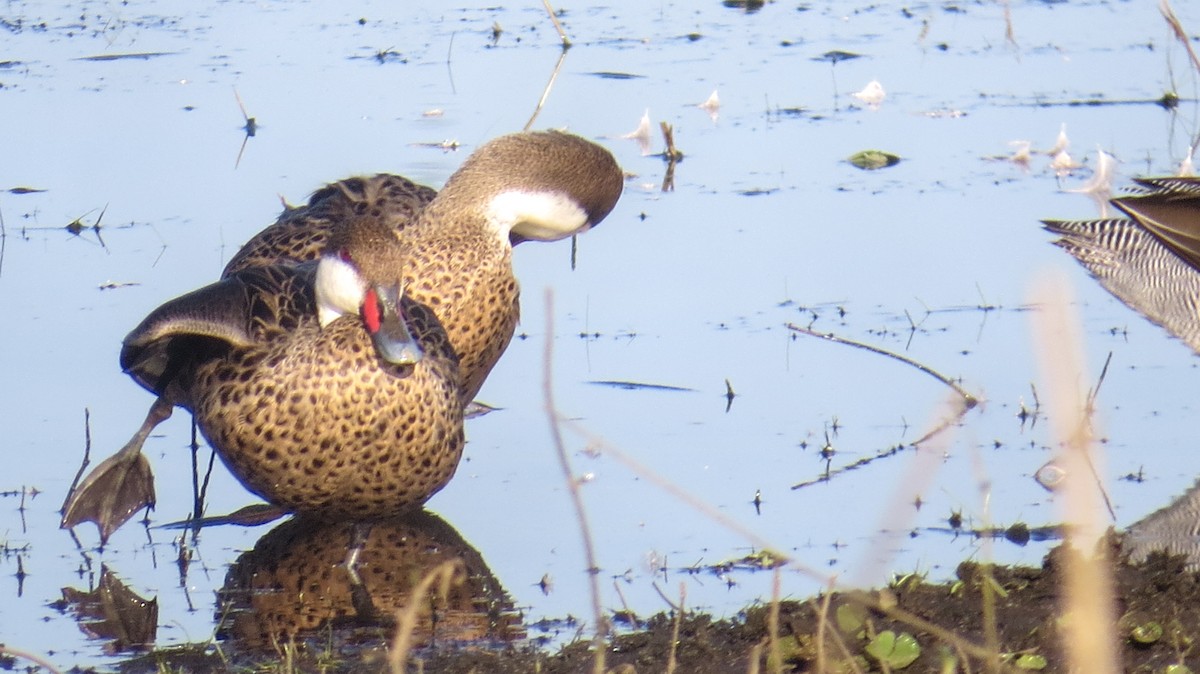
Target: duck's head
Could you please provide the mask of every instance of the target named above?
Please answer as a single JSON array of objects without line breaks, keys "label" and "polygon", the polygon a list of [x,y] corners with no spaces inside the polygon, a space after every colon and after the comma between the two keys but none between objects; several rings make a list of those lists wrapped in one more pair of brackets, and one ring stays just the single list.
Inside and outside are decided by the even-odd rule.
[{"label": "duck's head", "polygon": [[612,155],[604,148],[578,136],[556,131],[513,133],[488,142],[473,153],[447,183],[433,203],[440,205],[469,203],[471,208],[480,208],[487,223],[498,235],[514,244],[527,240],[554,241],[582,232],[600,222],[614,207],[623,190],[623,174]]},{"label": "duck's head", "polygon": [[322,328],[345,314],[356,315],[361,319],[381,358],[390,363],[401,365],[416,364],[424,355],[409,329],[400,302],[403,292],[403,283],[400,276],[406,251],[401,241],[378,218],[358,217],[341,222],[334,229],[317,267],[315,289],[319,320]]}]

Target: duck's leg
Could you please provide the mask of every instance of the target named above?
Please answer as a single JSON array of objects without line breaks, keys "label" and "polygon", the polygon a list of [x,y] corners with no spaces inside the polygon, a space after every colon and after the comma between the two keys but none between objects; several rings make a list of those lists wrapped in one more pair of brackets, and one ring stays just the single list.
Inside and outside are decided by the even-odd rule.
[{"label": "duck's leg", "polygon": [[350,580],[351,600],[359,619],[366,621],[375,620],[379,614],[370,595],[369,591],[358,572],[358,560],[368,541],[373,525],[368,522],[354,522],[351,527],[351,537],[347,555],[343,563],[347,571]]},{"label": "duck's leg", "polygon": [[86,521],[93,521],[99,529],[101,546],[105,543],[110,534],[131,518],[138,510],[155,504],[153,474],[148,461],[141,452],[144,442],[157,425],[171,416],[174,404],[165,397],[159,397],[152,406],[142,426],[118,452],[101,463],[70,493],[63,507],[60,528],[69,528]]}]

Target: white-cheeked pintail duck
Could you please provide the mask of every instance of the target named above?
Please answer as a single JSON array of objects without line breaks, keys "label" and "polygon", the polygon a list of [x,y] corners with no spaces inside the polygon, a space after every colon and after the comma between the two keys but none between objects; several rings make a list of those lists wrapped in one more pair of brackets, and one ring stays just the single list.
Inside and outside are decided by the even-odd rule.
[{"label": "white-cheeked pintail duck", "polygon": [[588,229],[609,214],[622,192],[623,174],[607,150],[577,136],[554,131],[517,133],[491,141],[473,153],[439,193],[394,175],[347,179],[318,190],[304,207],[290,208],[234,255],[219,282],[172,300],[150,314],[124,341],[120,364],[136,381],[158,396],[141,428],[121,451],[100,464],[66,499],[62,527],[95,521],[102,541],[141,508],[154,503],[153,476],[140,449],[153,428],[180,406],[190,411],[205,437],[244,486],[281,508],[332,518],[366,519],[392,515],[420,505],[450,480],[463,446],[462,414],[511,340],[519,315],[518,290],[511,263],[512,245],[529,240],[554,241]]}]

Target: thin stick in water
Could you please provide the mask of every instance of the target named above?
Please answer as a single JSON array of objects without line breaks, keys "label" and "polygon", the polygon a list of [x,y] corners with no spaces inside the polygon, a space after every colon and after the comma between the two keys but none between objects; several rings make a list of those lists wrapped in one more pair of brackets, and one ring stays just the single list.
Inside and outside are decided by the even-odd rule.
[{"label": "thin stick in water", "polygon": [[1189,56],[1194,67],[1200,73],[1200,60],[1191,45],[1191,40],[1175,13],[1168,0],[1161,0],[1159,8],[1177,40],[1183,45]]},{"label": "thin stick in water", "polygon": [[553,292],[548,287],[545,294],[546,318],[543,391],[546,411],[550,424],[553,441],[562,471],[571,496],[583,540],[585,555],[587,562],[594,623],[593,650],[595,655],[594,670],[597,674],[603,674],[605,658],[604,642],[607,635],[607,624],[602,614],[598,573],[592,534],[586,514],[579,483],[574,476],[565,447],[560,426],[560,417],[553,399],[552,364],[554,331]]},{"label": "thin stick in water", "polygon": [[563,64],[565,60],[566,52],[564,49],[560,54],[556,62],[556,64],[531,117],[524,126],[522,130],[527,131],[531,128],[546,102]]},{"label": "thin stick in water", "polygon": [[81,464],[72,482],[60,511],[60,512],[65,513],[69,502],[77,487],[87,467],[90,463],[91,436],[90,433],[90,409],[85,407],[85,453]]},{"label": "thin stick in water", "polygon": [[7,655],[12,658],[21,658],[34,663],[38,666],[45,669],[53,674],[58,674],[62,671],[53,666],[50,662],[35,654],[20,650],[1,644],[0,645],[0,655]]},{"label": "thin stick in water", "polygon": [[666,674],[673,674],[677,668],[677,652],[681,627],[686,599],[686,583],[680,582],[680,594],[679,605],[675,613],[675,618],[673,626],[672,637],[666,669]]},{"label": "thin stick in water", "polygon": [[936,379],[952,389],[962,397],[968,410],[978,405],[978,400],[959,385],[947,377],[927,366],[912,359],[876,346],[837,336],[831,333],[824,333],[790,323],[786,324],[790,330],[842,344],[849,345],[889,357],[912,366]]},{"label": "thin stick in water", "polygon": [[548,13],[555,28],[559,35],[562,45],[564,51],[570,48],[572,45],[556,15],[555,11],[548,0],[543,0],[543,4]]}]

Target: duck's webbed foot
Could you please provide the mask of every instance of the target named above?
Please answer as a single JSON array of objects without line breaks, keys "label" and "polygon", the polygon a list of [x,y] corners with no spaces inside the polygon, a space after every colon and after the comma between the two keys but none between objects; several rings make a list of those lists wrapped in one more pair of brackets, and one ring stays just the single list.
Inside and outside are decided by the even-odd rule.
[{"label": "duck's webbed foot", "polygon": [[145,507],[153,507],[156,501],[152,471],[148,461],[141,451],[145,441],[156,426],[171,416],[173,403],[161,396],[153,404],[142,426],[118,452],[101,463],[68,495],[62,510],[61,528],[71,528],[85,521],[95,522],[99,530],[101,546],[105,543],[110,534],[130,519],[138,511]]}]

